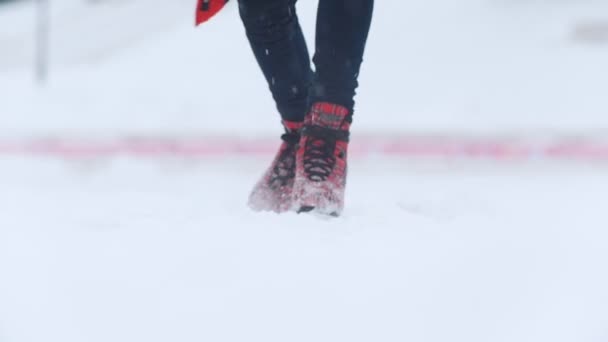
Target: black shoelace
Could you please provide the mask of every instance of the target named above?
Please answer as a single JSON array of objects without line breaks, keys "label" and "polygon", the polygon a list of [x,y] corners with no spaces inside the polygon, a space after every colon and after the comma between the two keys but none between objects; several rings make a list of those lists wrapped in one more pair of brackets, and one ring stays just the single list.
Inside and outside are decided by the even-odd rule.
[{"label": "black shoelace", "polygon": [[299,133],[289,132],[282,135],[281,139],[287,144],[287,148],[284,149],[279,156],[276,164],[273,169],[272,175],[269,180],[270,187],[274,189],[287,185],[289,181],[295,178],[296,158],[296,147],[299,141],[300,137]]},{"label": "black shoelace", "polygon": [[348,141],[350,134],[346,131],[335,130],[317,126],[308,126],[303,129],[302,134],[308,137],[304,154],[304,170],[309,180],[317,182],[321,182],[327,180],[331,174],[335,166],[336,161],[336,157],[334,152],[338,141]]}]

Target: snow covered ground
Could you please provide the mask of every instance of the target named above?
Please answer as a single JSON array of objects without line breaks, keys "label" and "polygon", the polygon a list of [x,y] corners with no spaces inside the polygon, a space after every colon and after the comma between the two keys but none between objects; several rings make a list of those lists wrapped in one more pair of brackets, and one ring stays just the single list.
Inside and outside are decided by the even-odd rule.
[{"label": "snow covered ground", "polygon": [[336,220],[322,220],[311,216],[256,214],[244,208],[245,195],[264,163],[251,160],[219,160],[197,163],[180,161],[159,163],[117,160],[109,164],[71,164],[14,159],[0,161],[0,176],[4,183],[0,195],[0,333],[4,342],[39,341],[320,341],[577,341],[602,342],[608,339],[608,296],[606,208],[608,177],[605,169],[542,166],[512,167],[506,170],[486,165],[405,164],[393,161],[359,162],[353,164],[346,215]]},{"label": "snow covered ground", "polygon": [[[385,155],[361,155],[352,159],[345,216],[330,220],[304,215],[255,214],[244,206],[249,190],[266,165],[271,155],[173,156],[152,153],[141,158],[123,154],[73,158],[65,155],[2,153],[3,142],[52,141],[58,139],[105,141],[133,137],[156,138],[237,137],[272,139],[279,130],[277,117],[238,24],[235,5],[199,30],[192,30],[192,1],[129,0],[96,1],[53,1],[53,68],[49,84],[41,88],[31,82],[33,2],[0,5],[0,342],[165,341],[328,341],[608,342],[608,221],[607,217],[608,168],[607,164],[548,160],[540,156],[515,160],[456,158],[398,158]],[[355,136],[530,137],[534,140],[560,135],[608,140],[607,45],[579,40],[574,33],[579,24],[605,21],[608,8],[603,1],[579,1],[433,0],[417,2],[391,0],[379,2],[361,85]],[[312,38],[314,1],[300,1],[306,32]]]}]

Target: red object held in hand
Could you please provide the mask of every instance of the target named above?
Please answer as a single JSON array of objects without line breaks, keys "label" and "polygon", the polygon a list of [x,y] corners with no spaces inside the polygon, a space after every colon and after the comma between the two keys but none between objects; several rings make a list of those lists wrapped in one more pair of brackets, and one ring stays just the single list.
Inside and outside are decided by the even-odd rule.
[{"label": "red object held in hand", "polygon": [[197,26],[207,21],[216,14],[224,7],[228,0],[198,0],[196,12],[196,24]]}]

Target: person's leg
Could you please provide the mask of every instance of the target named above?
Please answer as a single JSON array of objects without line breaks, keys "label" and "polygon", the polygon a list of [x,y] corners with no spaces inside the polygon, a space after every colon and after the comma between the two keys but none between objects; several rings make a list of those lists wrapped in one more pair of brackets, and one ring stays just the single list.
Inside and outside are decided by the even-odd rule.
[{"label": "person's leg", "polygon": [[352,114],[354,107],[354,101],[355,91],[358,86],[358,78],[373,13],[374,0],[320,0],[318,9],[316,35],[316,51],[313,59],[316,70],[313,85],[310,96],[310,103],[326,102],[343,106]]},{"label": "person's leg", "polygon": [[310,108],[304,122],[298,151],[296,155],[296,176],[294,184],[294,206],[299,213],[313,211],[323,214],[339,216],[343,210],[347,168],[347,152],[354,105],[355,91],[358,85],[358,77],[372,16],[373,0],[320,0],[318,12],[316,52],[313,60],[316,68],[315,75],[309,98]]},{"label": "person's leg", "polygon": [[258,63],[264,74],[283,120],[301,122],[307,112],[309,89],[312,79],[312,73],[309,53],[297,16],[295,6],[296,0],[239,0],[240,15],[245,27],[247,36]]},{"label": "person's leg", "polygon": [[249,205],[253,210],[283,212],[291,209],[291,199],[296,167],[295,160],[296,149],[300,138],[300,131],[304,117],[308,110],[308,98],[312,75],[310,58],[304,37],[298,21],[295,8],[296,0],[239,0],[239,10],[251,46],[259,65],[263,72],[282,118],[285,132],[282,136],[283,141],[275,158],[268,169],[254,188],[249,197]]}]

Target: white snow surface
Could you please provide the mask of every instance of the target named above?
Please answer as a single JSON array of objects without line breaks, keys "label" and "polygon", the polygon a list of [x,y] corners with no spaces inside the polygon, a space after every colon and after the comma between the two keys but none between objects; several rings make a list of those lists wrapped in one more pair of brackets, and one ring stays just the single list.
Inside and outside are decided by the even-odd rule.
[{"label": "white snow surface", "polygon": [[586,168],[573,172],[567,168],[515,167],[504,171],[481,166],[431,164],[414,166],[396,162],[353,162],[347,208],[342,218],[327,220],[305,215],[257,214],[246,209],[244,191],[252,185],[263,162],[222,160],[192,164],[183,162],[152,164],[120,159],[108,165],[18,160],[1,161],[0,174],[4,182],[0,198],[0,330],[3,342],[40,341],[496,341],[606,341],[608,337],[608,287],[605,207],[608,179],[605,170]]},{"label": "white snow surface", "polygon": [[[311,215],[253,213],[245,205],[248,192],[267,165],[269,158],[98,158],[77,160],[1,155],[0,160],[0,342],[266,341],[565,342],[608,342],[608,221],[606,214],[608,175],[606,164],[577,164],[528,159],[527,163],[370,157],[351,159],[345,215],[327,220]],[[128,0],[96,1],[58,0],[53,2],[53,67],[48,85],[40,87],[31,81],[33,0],[0,5],[0,139],[34,139],[42,137],[97,138],[136,136],[275,136],[281,131],[267,89],[245,41],[234,2],[213,21],[194,31],[191,0]],[[607,75],[608,46],[573,39],[577,24],[606,20],[608,8],[604,1],[379,0],[363,71],[354,131],[376,135],[576,135],[605,137],[608,121]],[[299,1],[306,35],[313,39],[315,1]]]}]

